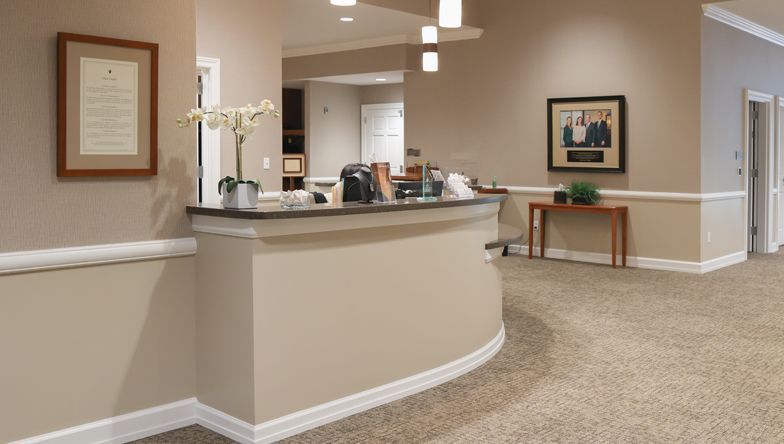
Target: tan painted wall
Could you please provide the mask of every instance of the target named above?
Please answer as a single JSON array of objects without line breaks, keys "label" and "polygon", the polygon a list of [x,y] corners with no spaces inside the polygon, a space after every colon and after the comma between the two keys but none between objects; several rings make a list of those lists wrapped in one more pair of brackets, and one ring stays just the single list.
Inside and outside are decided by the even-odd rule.
[{"label": "tan painted wall", "polygon": [[[702,203],[701,210],[701,230],[699,235],[701,239],[701,252],[702,262],[740,252],[746,251],[746,231],[744,224],[745,203],[744,199],[735,199]],[[708,232],[711,232],[711,242],[708,242]]]},{"label": "tan painted wall", "polygon": [[[357,86],[311,81],[307,81],[305,89],[305,101],[306,151],[308,155],[308,168],[307,175],[313,177],[337,177],[344,166],[349,163],[359,162],[361,133],[360,118],[361,88]],[[324,112],[324,106],[329,107],[329,112]]]},{"label": "tan painted wall", "polygon": [[0,277],[0,358],[3,364],[0,373],[0,442],[8,442],[193,397],[195,392],[194,258],[190,257],[4,276]]},{"label": "tan painted wall", "polygon": [[[174,119],[189,108],[193,101],[194,87],[187,79],[192,78],[195,55],[195,8],[192,0],[140,0],[131,2],[119,0],[34,0],[26,1],[0,0],[0,49],[4,63],[14,68],[0,70],[0,131],[3,135],[0,145],[0,217],[0,252],[183,237],[190,234],[190,224],[182,209],[185,204],[195,199],[195,154],[193,133],[176,127]],[[56,105],[57,101],[56,36],[59,31],[154,42],[159,43],[159,173],[157,177],[60,179],[56,177]]]},{"label": "tan painted wall", "polygon": [[[550,2],[523,2],[516,0],[497,0],[482,3],[485,34],[477,40],[439,44],[441,70],[437,73],[410,72],[405,75],[406,119],[406,146],[422,149],[423,157],[437,161],[441,167],[471,168],[486,184],[495,174],[501,184],[535,186],[554,185],[574,179],[592,180],[604,188],[649,191],[699,192],[700,188],[700,1],[667,0],[651,3],[621,0]],[[624,175],[548,173],[546,167],[546,98],[625,94],[629,104],[628,173]]]},{"label": "tan painted wall", "polygon": [[398,84],[366,86],[361,87],[361,104],[401,103],[404,103],[404,87],[402,83]]},{"label": "tan painted wall", "polygon": [[[628,256],[694,262],[700,262],[700,242],[697,234],[700,224],[700,202],[661,201],[634,199],[605,199],[602,203],[610,205],[627,205],[629,209]],[[610,220],[608,216],[598,215],[582,215],[570,213],[551,213],[546,216],[546,247],[572,251],[611,254]],[[523,228],[524,234],[522,244],[528,245],[528,203],[532,201],[552,201],[552,196],[514,193],[502,207],[500,222]],[[535,232],[535,246],[539,245],[539,233]],[[534,218],[539,219],[539,211]]]},{"label": "tan painted wall", "polygon": [[[282,99],[281,57],[282,45],[282,34],[280,28],[281,0],[197,0],[197,52],[199,56],[221,58],[221,106],[242,106],[249,103],[256,104],[267,97],[280,107]],[[282,164],[281,156],[282,122],[278,119],[265,118],[254,134],[244,143],[243,170],[245,178],[261,178],[265,191],[281,190]],[[236,160],[233,133],[224,131],[222,135],[221,175],[235,175]],[[263,170],[263,157],[269,157],[271,161],[271,170]]]}]

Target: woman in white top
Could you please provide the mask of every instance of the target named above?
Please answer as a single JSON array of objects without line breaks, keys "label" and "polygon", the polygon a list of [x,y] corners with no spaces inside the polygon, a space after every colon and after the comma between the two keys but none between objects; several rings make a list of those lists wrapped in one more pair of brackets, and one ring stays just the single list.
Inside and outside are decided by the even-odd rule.
[{"label": "woman in white top", "polygon": [[573,129],[573,138],[575,147],[585,147],[586,132],[586,128],[583,123],[583,117],[579,116],[577,119],[576,124]]}]

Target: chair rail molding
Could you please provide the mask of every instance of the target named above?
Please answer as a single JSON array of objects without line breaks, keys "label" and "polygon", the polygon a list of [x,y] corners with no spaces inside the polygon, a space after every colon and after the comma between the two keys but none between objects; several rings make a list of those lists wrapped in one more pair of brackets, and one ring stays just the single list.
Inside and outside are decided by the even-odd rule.
[{"label": "chair rail molding", "polygon": [[0,253],[0,276],[9,274],[96,265],[160,259],[195,255],[197,247],[196,238],[186,238],[85,246],[53,249]]},{"label": "chair rail molding", "polygon": [[[745,191],[735,191],[708,193],[687,193],[665,192],[636,191],[603,189],[599,190],[601,197],[607,198],[637,200],[668,201],[705,202],[740,199],[745,198]],[[511,194],[550,195],[558,188],[552,187],[501,186],[498,186],[508,189]]]}]

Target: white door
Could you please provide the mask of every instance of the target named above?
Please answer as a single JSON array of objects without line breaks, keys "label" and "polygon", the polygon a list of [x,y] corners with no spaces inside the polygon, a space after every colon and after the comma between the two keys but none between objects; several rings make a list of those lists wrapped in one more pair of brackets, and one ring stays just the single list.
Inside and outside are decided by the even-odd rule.
[{"label": "white door", "polygon": [[391,171],[393,175],[404,173],[404,120],[403,115],[404,109],[402,103],[391,103],[393,104],[362,105],[362,162],[367,164],[373,161],[378,162],[389,162]]}]

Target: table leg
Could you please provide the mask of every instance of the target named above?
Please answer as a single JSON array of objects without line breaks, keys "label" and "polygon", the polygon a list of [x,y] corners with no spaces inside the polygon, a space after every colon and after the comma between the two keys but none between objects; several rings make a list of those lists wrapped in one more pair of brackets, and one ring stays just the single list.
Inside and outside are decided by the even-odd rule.
[{"label": "table leg", "polygon": [[540,234],[540,257],[543,258],[545,257],[545,228],[546,224],[545,217],[546,211],[540,208],[540,218],[539,222]]},{"label": "table leg", "polygon": [[627,267],[627,236],[628,214],[625,210],[622,215],[622,263],[623,267]]},{"label": "table leg", "polygon": [[533,235],[534,211],[533,207],[529,206],[529,233],[528,240],[529,248],[529,252],[528,256],[531,260],[533,256]]},{"label": "table leg", "polygon": [[611,211],[611,225],[612,247],[612,267],[616,269],[616,264],[617,258],[616,260],[617,244],[617,211]]}]

